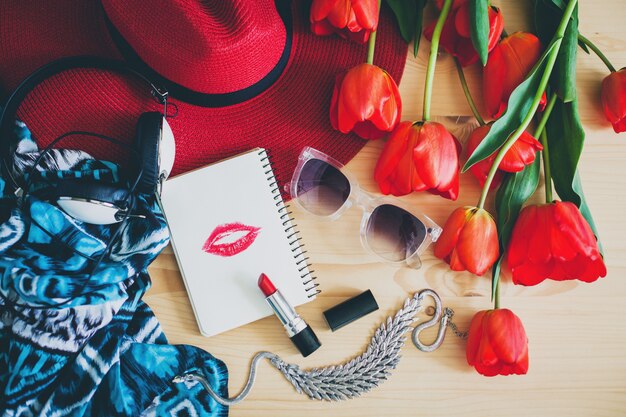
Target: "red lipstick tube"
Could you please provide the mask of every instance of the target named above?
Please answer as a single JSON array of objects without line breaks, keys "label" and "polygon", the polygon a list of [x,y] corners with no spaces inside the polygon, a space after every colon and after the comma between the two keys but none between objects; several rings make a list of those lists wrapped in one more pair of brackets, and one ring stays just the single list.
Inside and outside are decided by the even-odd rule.
[{"label": "red lipstick tube", "polygon": [[321,345],[317,337],[309,325],[303,320],[266,275],[262,273],[259,278],[258,285],[261,290],[266,297],[266,300],[286,330],[290,339],[304,357],[308,356],[320,347]]}]

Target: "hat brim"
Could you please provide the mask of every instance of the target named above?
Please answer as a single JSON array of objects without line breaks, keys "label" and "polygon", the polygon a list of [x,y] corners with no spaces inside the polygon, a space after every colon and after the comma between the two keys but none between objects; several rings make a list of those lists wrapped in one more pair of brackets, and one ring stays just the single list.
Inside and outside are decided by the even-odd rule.
[{"label": "hat brim", "polygon": [[[300,150],[305,146],[313,146],[346,164],[366,142],[353,134],[342,134],[332,129],[329,118],[329,107],[335,75],[365,61],[367,47],[332,36],[320,38],[310,32],[308,17],[310,2],[296,0],[293,4],[293,47],[286,69],[274,84],[256,97],[239,104],[218,108],[199,107],[174,99],[169,100],[178,110],[177,117],[169,119],[176,141],[176,157],[173,174],[179,174],[255,147],[263,147],[269,150],[278,180],[282,184],[289,180]],[[144,84],[127,76],[94,70],[80,69],[58,74],[44,82],[27,97],[18,112],[18,117],[26,122],[38,143],[43,146],[67,131],[82,129],[133,142],[136,122],[142,112],[160,110]],[[62,57],[77,55],[92,55],[121,59],[104,25],[103,11],[96,1],[76,0],[59,4],[35,1],[14,2],[0,6],[0,26],[2,33],[0,67],[0,80],[5,90],[9,91],[31,72],[43,64]],[[407,46],[398,33],[391,14],[383,8],[377,39],[375,63],[386,70],[399,82],[405,63]],[[61,147],[85,149],[99,157],[111,158],[118,152],[109,143],[79,138],[68,139]]]}]

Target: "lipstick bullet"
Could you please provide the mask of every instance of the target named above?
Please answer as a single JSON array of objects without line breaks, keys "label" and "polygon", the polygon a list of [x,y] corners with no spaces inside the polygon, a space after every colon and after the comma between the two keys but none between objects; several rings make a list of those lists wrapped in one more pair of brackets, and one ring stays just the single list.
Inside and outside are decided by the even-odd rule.
[{"label": "lipstick bullet", "polygon": [[258,282],[258,286],[265,296],[268,303],[286,330],[290,339],[304,357],[308,356],[320,347],[321,345],[317,337],[309,325],[303,320],[266,275],[262,273],[259,278]]}]

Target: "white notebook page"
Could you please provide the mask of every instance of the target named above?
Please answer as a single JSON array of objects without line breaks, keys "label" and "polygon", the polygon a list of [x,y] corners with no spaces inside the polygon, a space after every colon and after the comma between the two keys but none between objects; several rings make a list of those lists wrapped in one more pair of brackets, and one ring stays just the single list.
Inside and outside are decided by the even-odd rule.
[{"label": "white notebook page", "polygon": [[[262,149],[255,149],[246,153],[170,179],[164,183],[161,199],[170,230],[175,253],[201,333],[206,336],[211,336],[240,326],[273,314],[257,285],[259,275],[264,272],[294,306],[310,301],[314,293],[308,294],[304,282],[310,280],[305,261],[296,264],[303,256],[295,242],[292,246],[287,238],[295,229],[284,232],[291,224],[285,216],[281,220],[280,199],[274,200],[276,185],[272,186],[272,173],[265,174],[270,168],[264,167],[268,162]],[[240,230],[233,226],[226,227],[232,232],[225,232],[217,227],[235,223],[259,229],[253,242],[244,250],[232,256],[224,256],[236,251],[240,244],[222,251],[224,245],[247,240],[254,231]],[[217,249],[211,254],[203,249],[214,230]]]}]

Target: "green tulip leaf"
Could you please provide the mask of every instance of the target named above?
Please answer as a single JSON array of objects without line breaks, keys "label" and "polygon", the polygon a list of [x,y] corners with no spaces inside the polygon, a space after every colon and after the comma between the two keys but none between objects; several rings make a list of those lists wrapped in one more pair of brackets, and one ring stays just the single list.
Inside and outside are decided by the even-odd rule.
[{"label": "green tulip leaf", "polygon": [[426,0],[415,0],[416,4],[416,14],[414,34],[413,41],[413,51],[414,57],[417,57],[421,38],[422,34],[423,20],[423,16],[424,8],[426,4]]},{"label": "green tulip leaf", "polygon": [[[544,52],[539,60],[527,77],[510,95],[505,113],[497,120],[493,124],[491,129],[469,158],[463,167],[462,172],[467,171],[471,166],[493,154],[521,124],[531,107],[534,96],[539,87],[546,65],[546,58],[555,45],[554,41]],[[483,82],[489,82],[488,79]]]},{"label": "green tulip leaf", "polygon": [[[550,81],[550,85],[561,99],[566,102],[570,102],[576,98],[576,66],[577,48],[580,44],[578,38],[578,7],[576,6],[565,32],[564,36]],[[534,13],[536,31],[540,39],[544,44],[550,41],[555,33],[563,14],[564,2],[560,1],[546,0],[536,0]]]},{"label": "green tulip leaf", "polygon": [[587,46],[583,41],[579,40],[578,41],[578,45],[583,51],[589,55],[590,55],[590,51]]},{"label": "green tulip leaf", "polygon": [[577,168],[584,144],[585,134],[579,117],[577,100],[567,103],[557,100],[546,126],[546,131],[550,153],[551,173],[555,188],[561,200],[571,202],[577,205],[598,239],[600,250],[602,250],[594,220],[585,199]]},{"label": "green tulip leaf", "polygon": [[[562,0],[547,0],[547,1],[548,2],[553,4],[557,7],[563,10],[564,10],[566,6],[566,2]],[[546,1],[546,0],[543,1],[546,2]]]},{"label": "green tulip leaf", "polygon": [[470,0],[469,4],[470,18],[470,34],[472,41],[474,47],[480,57],[483,66],[486,65],[488,58],[489,18],[489,0]]},{"label": "green tulip leaf", "polygon": [[537,153],[534,162],[526,167],[520,172],[508,174],[499,188],[496,194],[495,204],[497,216],[496,221],[499,238],[500,254],[499,258],[492,268],[492,300],[495,295],[495,290],[499,280],[501,263],[510,239],[513,228],[524,203],[533,195],[536,190],[539,181],[540,173],[540,164],[541,154]]},{"label": "green tulip leaf", "polygon": [[414,1],[400,0],[386,0],[387,3],[393,11],[400,30],[401,35],[407,43],[413,39],[416,13],[416,5]]},{"label": "green tulip leaf", "polygon": [[501,264],[504,258],[504,254],[500,254],[500,256],[497,260],[492,267],[492,274],[491,297],[491,301],[493,301],[495,297],[496,289],[499,283],[500,277],[501,268]]},{"label": "green tulip leaf", "polygon": [[414,54],[416,57],[421,37],[423,18],[423,10],[427,0],[385,0],[392,10],[396,18],[402,38],[408,43],[413,39],[414,45]]}]

